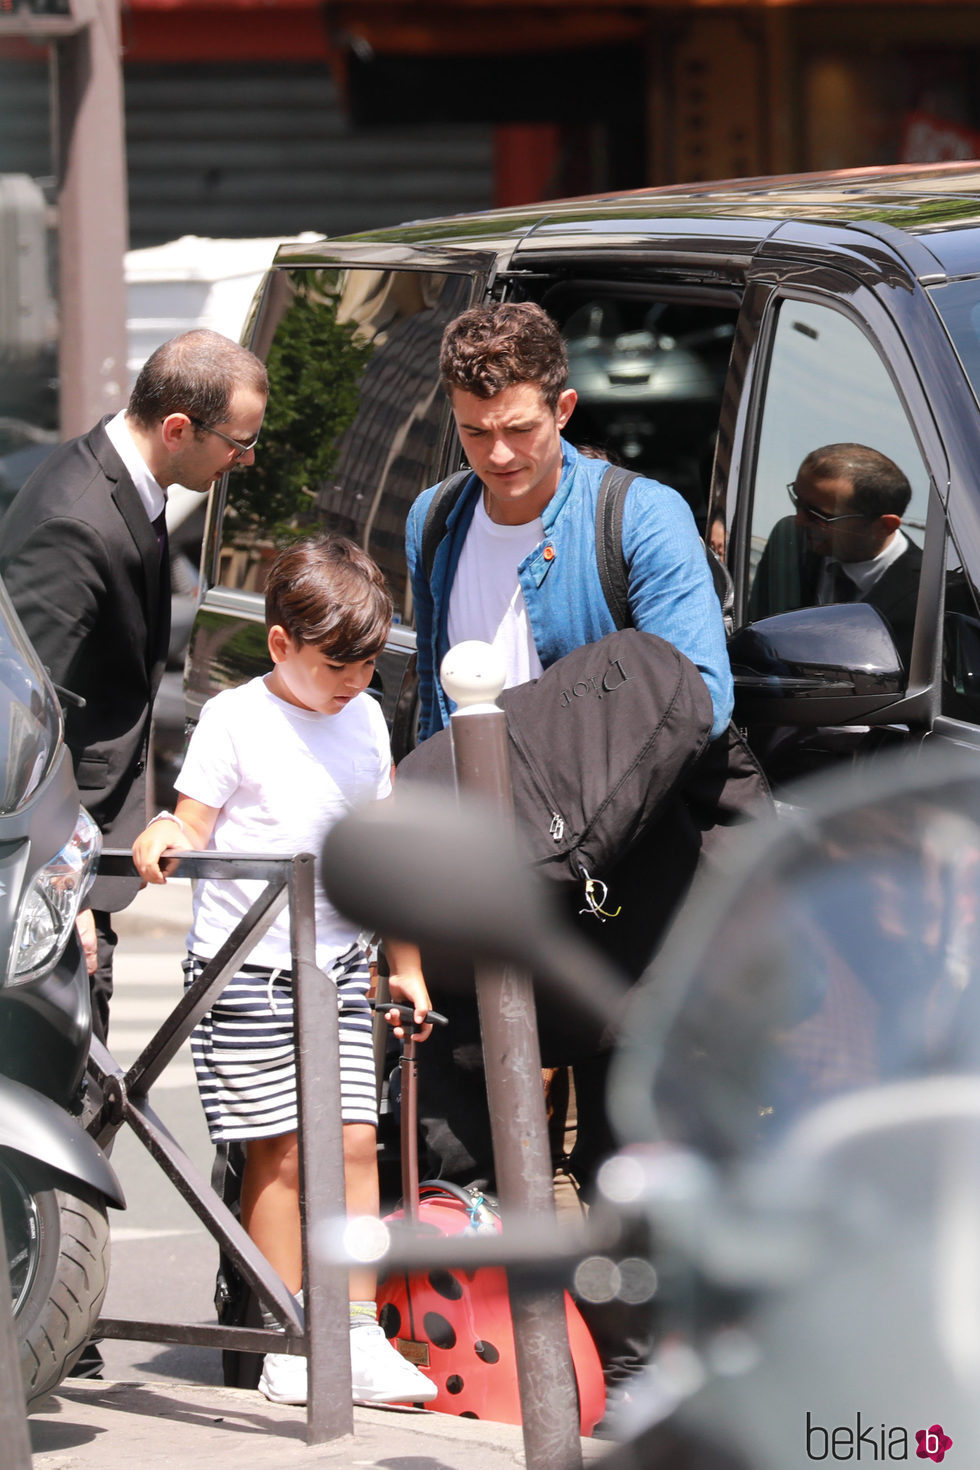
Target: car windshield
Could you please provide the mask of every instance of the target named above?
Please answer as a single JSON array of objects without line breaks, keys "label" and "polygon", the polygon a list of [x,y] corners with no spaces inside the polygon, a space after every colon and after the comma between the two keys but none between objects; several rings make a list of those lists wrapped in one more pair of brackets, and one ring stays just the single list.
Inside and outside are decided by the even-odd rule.
[{"label": "car windshield", "polygon": [[0,582],[0,725],[4,732],[0,755],[0,815],[15,812],[26,803],[42,781],[58,749],[61,722],[60,711],[48,680],[33,648],[18,620],[5,589]]}]

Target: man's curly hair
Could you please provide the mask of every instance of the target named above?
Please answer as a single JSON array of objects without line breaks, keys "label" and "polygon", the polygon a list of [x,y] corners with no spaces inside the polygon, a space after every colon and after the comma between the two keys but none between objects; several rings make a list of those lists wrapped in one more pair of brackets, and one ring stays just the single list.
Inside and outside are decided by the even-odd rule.
[{"label": "man's curly hair", "polygon": [[554,411],[567,380],[568,364],[564,342],[553,320],[539,305],[530,302],[486,304],[469,309],[449,323],[443,335],[440,356],[441,384],[450,397],[456,388],[481,399],[489,399],[507,388],[524,383],[537,383],[549,408]]}]

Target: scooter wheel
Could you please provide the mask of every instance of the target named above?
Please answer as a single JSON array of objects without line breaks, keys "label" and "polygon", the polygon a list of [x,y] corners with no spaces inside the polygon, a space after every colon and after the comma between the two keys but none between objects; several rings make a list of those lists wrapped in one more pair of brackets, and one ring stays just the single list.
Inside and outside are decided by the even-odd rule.
[{"label": "scooter wheel", "polygon": [[0,1193],[14,1317],[28,1409],[56,1387],[76,1361],[99,1315],[108,1282],[109,1230],[105,1202],[99,1194],[81,1189],[76,1193],[53,1185],[50,1175],[19,1157],[0,1155]]}]

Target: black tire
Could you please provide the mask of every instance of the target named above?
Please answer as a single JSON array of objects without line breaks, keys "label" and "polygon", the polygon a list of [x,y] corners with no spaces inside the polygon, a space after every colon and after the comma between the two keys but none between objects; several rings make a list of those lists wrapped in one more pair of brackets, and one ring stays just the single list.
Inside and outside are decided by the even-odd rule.
[{"label": "black tire", "polygon": [[108,1283],[110,1241],[105,1199],[79,1185],[76,1193],[53,1185],[51,1178],[18,1156],[0,1154],[0,1192],[16,1331],[28,1409],[56,1387],[76,1361],[97,1320]]}]

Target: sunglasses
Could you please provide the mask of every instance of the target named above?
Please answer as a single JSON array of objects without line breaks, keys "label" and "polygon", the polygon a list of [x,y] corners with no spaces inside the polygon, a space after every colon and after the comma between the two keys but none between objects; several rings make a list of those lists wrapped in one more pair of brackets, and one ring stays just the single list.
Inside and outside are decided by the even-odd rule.
[{"label": "sunglasses", "polygon": [[828,515],[809,505],[800,499],[796,490],[795,483],[791,482],[786,486],[789,497],[795,510],[811,521],[823,525],[829,525],[851,519],[858,519],[869,520],[874,518],[862,513],[850,513],[839,515]]},{"label": "sunglasses", "polygon": [[208,424],[193,416],[188,415],[189,420],[196,428],[213,434],[222,439],[236,450],[236,457],[240,458],[254,449],[258,442],[259,437],[258,433],[250,442],[245,443],[230,436],[213,426]]}]

